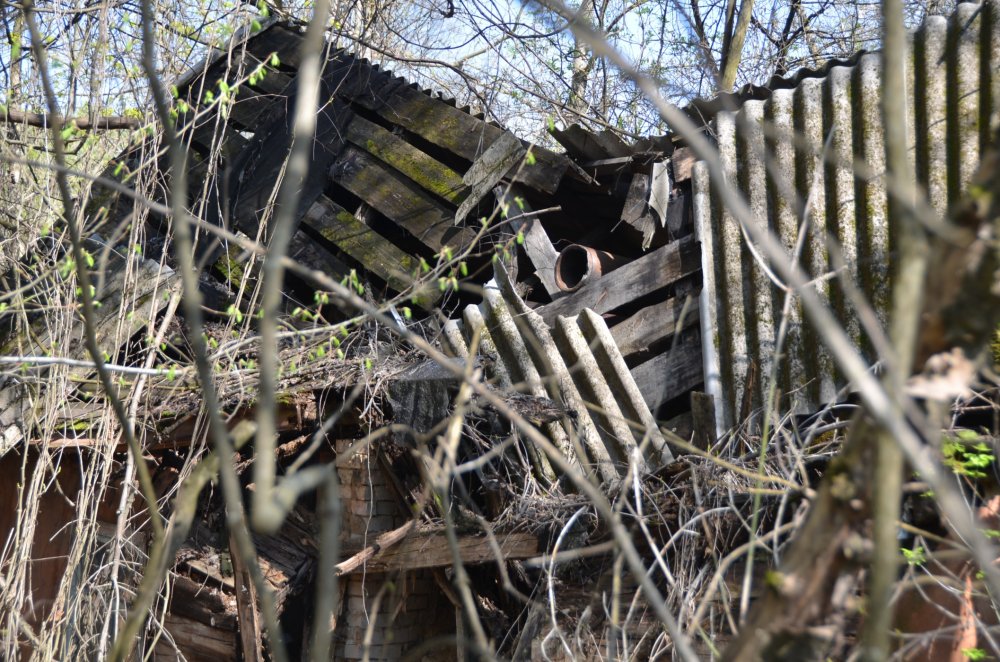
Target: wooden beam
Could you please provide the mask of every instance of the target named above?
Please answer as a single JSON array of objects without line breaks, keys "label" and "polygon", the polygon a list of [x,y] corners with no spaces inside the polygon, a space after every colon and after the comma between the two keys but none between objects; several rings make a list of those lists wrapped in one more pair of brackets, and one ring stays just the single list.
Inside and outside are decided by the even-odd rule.
[{"label": "wooden beam", "polygon": [[[528,218],[512,220],[511,227],[515,232],[524,231],[524,241],[522,247],[535,269],[536,273],[550,297],[555,298],[564,294],[556,285],[554,268],[558,254],[537,216]],[[519,214],[532,212],[531,208],[526,201],[520,188],[515,186],[498,186],[493,193],[505,211],[505,216],[514,218]],[[516,200],[522,201],[519,205]]]},{"label": "wooden beam", "polygon": [[258,605],[256,588],[252,580],[249,569],[243,561],[236,542],[230,533],[229,542],[229,548],[233,568],[242,658],[245,662],[263,662],[262,627],[261,617]]},{"label": "wooden beam", "polygon": [[[235,194],[231,214],[236,226],[250,236],[257,236],[260,221],[269,216],[274,206],[275,186],[283,179],[287,159],[293,138],[291,122],[289,117],[288,121],[275,123],[267,132],[256,135],[249,148],[244,150],[233,161],[231,170],[234,174],[232,184]],[[328,186],[328,169],[343,150],[346,128],[353,117],[353,111],[341,100],[335,98],[317,111],[315,138],[312,143],[310,168],[301,186],[297,207],[293,214],[293,222],[297,225],[306,211]]]},{"label": "wooden beam", "polygon": [[573,316],[585,308],[589,308],[600,314],[616,309],[632,301],[669,285],[681,278],[699,270],[701,262],[699,243],[691,238],[686,238],[656,250],[606,275],[588,282],[576,292],[555,301],[536,310],[551,326],[558,315]]},{"label": "wooden beam", "polygon": [[643,308],[639,312],[611,327],[611,333],[620,352],[626,359],[636,354],[649,350],[675,334],[698,323],[699,319],[698,301],[696,297],[674,297],[666,301]]},{"label": "wooden beam", "polygon": [[506,173],[519,164],[526,152],[525,148],[513,134],[503,132],[476,160],[463,177],[464,183],[470,188],[470,192],[457,211],[455,217],[455,224],[462,223],[466,217],[485,195],[499,183]]},{"label": "wooden beam", "polygon": [[[445,567],[453,564],[452,554],[444,530],[437,530],[413,532],[389,547],[381,549],[370,557],[366,562],[355,567],[353,571],[363,567],[368,572],[390,572],[398,570]],[[525,533],[496,533],[496,537],[502,553],[502,560],[516,560],[530,558],[538,554],[539,546],[537,536]],[[459,535],[458,544],[463,563],[468,565],[489,564],[497,561],[489,540],[485,535]]]},{"label": "wooden beam", "polygon": [[348,127],[347,138],[349,142],[363,149],[376,158],[399,171],[425,190],[457,206],[463,203],[469,195],[469,188],[459,173],[413,146],[402,138],[357,115]]},{"label": "wooden beam", "polygon": [[[413,284],[415,274],[419,268],[419,261],[397,247],[355,216],[324,195],[319,197],[306,213],[302,222],[383,280],[395,291],[402,292]],[[426,291],[415,297],[414,301],[425,307],[433,305],[441,296],[437,288],[424,288]]]},{"label": "wooden beam", "polygon": [[386,550],[402,541],[412,530],[415,525],[415,521],[411,520],[402,526],[382,534],[377,537],[374,543],[336,565],[334,573],[338,576],[348,574],[359,568],[381,551]]},{"label": "wooden beam", "polygon": [[169,632],[172,643],[164,636],[159,639],[155,648],[154,659],[177,659],[174,647],[188,660],[212,660],[216,662],[236,662],[238,658],[238,642],[236,633],[230,630],[201,623],[192,619],[167,613],[164,619],[164,629]]},{"label": "wooden beam", "polygon": [[334,162],[330,169],[330,177],[336,182],[402,227],[427,246],[436,252],[446,245],[459,249],[467,246],[474,240],[475,234],[470,228],[455,227],[453,223],[453,213],[406,177],[389,168],[366,152],[349,145]]},{"label": "wooden beam", "polygon": [[[344,89],[354,102],[378,114],[388,121],[418,136],[424,140],[469,162],[475,162],[484,151],[505,133],[503,129],[485,122],[407,85],[405,81],[381,72],[366,73],[362,64],[347,69],[340,75],[351,77],[361,85],[345,85]],[[536,190],[550,194],[555,192],[570,165],[568,158],[537,146],[531,146],[536,162],[510,173],[514,180]]]},{"label": "wooden beam", "polygon": [[642,246],[644,250],[649,246],[656,229],[656,220],[647,205],[650,183],[650,176],[643,173],[634,173],[632,178],[621,216],[621,220],[643,234]]},{"label": "wooden beam", "polygon": [[631,373],[650,410],[654,412],[664,403],[687,392],[704,382],[702,359],[702,351],[699,334],[693,333],[662,354],[632,369]]}]

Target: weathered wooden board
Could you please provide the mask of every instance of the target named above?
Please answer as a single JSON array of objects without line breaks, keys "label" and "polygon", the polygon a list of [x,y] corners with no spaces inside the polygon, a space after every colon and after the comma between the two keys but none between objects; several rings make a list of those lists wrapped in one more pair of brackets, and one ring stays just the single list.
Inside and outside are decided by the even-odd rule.
[{"label": "weathered wooden board", "polygon": [[479,201],[499,183],[506,173],[519,164],[527,151],[519,140],[512,134],[505,132],[492,143],[476,160],[462,178],[471,191],[456,213],[455,224],[462,223]]},{"label": "weathered wooden board", "polygon": [[294,91],[295,79],[273,67],[269,64],[270,52],[265,52],[259,58],[248,52],[243,55],[245,66],[244,71],[248,74],[252,71],[258,70],[264,74],[256,80],[251,88],[265,96],[278,96],[283,97],[290,96]]},{"label": "weathered wooden board", "polygon": [[192,125],[188,125],[181,128],[180,135],[182,140],[189,132],[193,141],[199,144],[206,153],[214,147],[221,147],[223,156],[229,157],[237,154],[249,144],[249,140],[229,125],[220,121],[216,122],[216,117],[213,115],[206,118],[200,118]]},{"label": "weathered wooden board", "polygon": [[[377,99],[367,102],[371,109],[393,122],[431,142],[473,162],[494,142],[504,133],[502,129],[488,124],[442,102],[432,99],[422,92],[407,86],[399,86],[384,101]],[[526,165],[517,172],[515,180],[537,190],[547,193],[554,193],[568,167],[568,159],[534,146],[533,151],[536,161],[535,165]],[[368,100],[358,97],[358,102],[363,104]]]},{"label": "weathered wooden board", "polygon": [[237,627],[237,616],[226,603],[220,590],[211,586],[193,580],[183,575],[173,577],[168,612],[174,616],[188,619],[234,633]]},{"label": "weathered wooden board", "polygon": [[234,101],[229,110],[230,117],[243,128],[255,132],[266,127],[287,111],[287,105],[286,100],[275,96],[258,93],[247,85],[240,88]]},{"label": "weathered wooden board", "polygon": [[348,127],[347,137],[349,142],[363,149],[373,156],[404,174],[425,190],[455,205],[461,204],[468,196],[469,190],[460,174],[378,125],[356,115]]},{"label": "weathered wooden board", "polygon": [[[399,570],[413,570],[423,568],[445,567],[453,564],[453,557],[444,531],[412,533],[399,543],[381,551],[365,564],[366,572],[389,572]],[[496,537],[500,547],[503,561],[517,560],[534,557],[540,552],[537,536],[526,533],[497,533]],[[469,565],[495,563],[497,559],[487,537],[478,535],[464,535],[458,537],[458,545],[463,563]]]},{"label": "weathered wooden board", "polygon": [[655,412],[662,404],[689,391],[703,383],[702,351],[699,333],[691,333],[666,352],[632,369],[632,375],[651,410]]},{"label": "weathered wooden board", "polygon": [[640,297],[653,292],[699,270],[701,261],[699,244],[691,238],[686,238],[656,250],[604,276],[588,282],[578,291],[539,308],[538,311],[547,322],[552,324],[558,315],[572,316],[587,307],[599,313],[611,311]]},{"label": "weathered wooden board", "polygon": [[[414,275],[419,268],[419,260],[401,250],[362,221],[326,196],[320,196],[303,218],[303,222],[342,251],[356,260],[398,292],[403,292],[413,283]],[[415,299],[422,305],[431,305],[441,296],[437,288],[430,288]]]},{"label": "weathered wooden board", "polygon": [[[292,140],[292,110],[284,121],[256,138],[233,164],[232,187],[237,189],[232,207],[232,216],[238,228],[250,236],[256,236],[260,221],[267,216],[275,195],[275,187],[283,175]],[[329,166],[341,151],[346,127],[353,117],[353,113],[346,104],[336,99],[323,105],[317,113],[317,125],[311,153],[311,166],[300,190],[298,207],[293,216],[296,223],[325,189]]]},{"label": "weathered wooden board", "polygon": [[230,630],[204,624],[184,617],[167,614],[164,620],[164,627],[170,633],[173,645],[163,640],[159,641],[153,654],[153,661],[176,661],[178,657],[174,650],[174,646],[188,660],[222,662],[237,661],[239,646],[235,630]]},{"label": "weathered wooden board", "polygon": [[321,271],[339,281],[350,273],[350,269],[322,243],[317,241],[300,227],[299,231],[292,237],[288,253],[291,258],[312,269]]},{"label": "weathered wooden board", "polygon": [[476,234],[467,228],[455,227],[452,221],[453,213],[410,180],[365,152],[353,147],[347,147],[335,161],[329,170],[331,179],[407,230],[415,237],[436,252],[446,245],[456,248],[465,247],[473,241]]},{"label": "weathered wooden board", "polygon": [[621,220],[643,234],[643,248],[648,247],[656,228],[656,219],[648,207],[647,202],[650,184],[650,176],[644,173],[635,173],[632,178],[621,216]]},{"label": "weathered wooden board", "polygon": [[[563,295],[556,283],[554,269],[558,254],[538,217],[511,220],[511,229],[516,232],[520,231],[524,233],[523,249],[530,259],[536,274],[548,294],[553,298]],[[533,211],[526,201],[519,186],[498,186],[494,191],[494,195],[505,211],[502,217],[511,218]]]},{"label": "weathered wooden board", "polygon": [[238,550],[237,543],[231,531],[229,537],[229,549],[233,570],[239,628],[240,646],[244,662],[263,662],[263,625],[261,616],[258,606],[258,597],[249,566],[244,561]]},{"label": "weathered wooden board", "polygon": [[[626,358],[645,351],[677,333],[698,323],[699,319],[698,301],[696,297],[670,298],[661,303],[646,307],[630,317],[612,327],[611,333],[622,355]],[[689,300],[689,304],[684,303]]]}]

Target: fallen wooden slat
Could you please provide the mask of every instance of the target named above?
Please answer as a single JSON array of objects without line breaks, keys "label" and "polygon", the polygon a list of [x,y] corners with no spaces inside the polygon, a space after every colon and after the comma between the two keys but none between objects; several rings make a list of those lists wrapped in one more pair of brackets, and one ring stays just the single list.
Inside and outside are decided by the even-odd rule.
[{"label": "fallen wooden slat", "polygon": [[336,182],[408,231],[419,240],[434,251],[440,251],[442,247],[448,245],[455,249],[464,248],[473,241],[475,234],[469,228],[455,227],[452,221],[454,214],[407,178],[389,168],[367,153],[351,146],[343,151],[330,168],[330,177]]},{"label": "fallen wooden slat", "polygon": [[621,220],[643,234],[642,246],[644,250],[649,246],[656,229],[656,220],[648,207],[647,202],[650,184],[650,176],[643,173],[635,173],[632,178],[621,216]]},{"label": "fallen wooden slat", "polygon": [[358,552],[335,566],[335,574],[339,576],[347,574],[359,568],[381,551],[386,550],[402,541],[411,531],[415,525],[415,521],[411,520],[402,526],[378,536],[373,544]]},{"label": "fallen wooden slat", "polygon": [[536,274],[548,294],[554,298],[563,294],[555,282],[554,267],[558,254],[537,216],[517,219],[519,215],[533,212],[519,187],[500,185],[494,191],[494,195],[505,211],[503,217],[511,219],[511,229],[516,232],[520,231],[524,233],[524,240],[522,247],[534,266]]},{"label": "fallen wooden slat", "polygon": [[[411,532],[406,538],[391,546],[381,550],[357,568],[364,567],[367,572],[387,572],[451,566],[453,562],[452,553],[448,545],[447,536],[443,530]],[[539,546],[537,536],[526,533],[496,533],[496,537],[502,554],[501,561],[518,560],[532,557],[538,554]],[[484,535],[459,535],[458,545],[463,563],[470,565],[493,563],[497,560],[488,538]]]},{"label": "fallen wooden slat", "polygon": [[647,351],[677,333],[698,323],[699,319],[698,301],[696,297],[675,297],[663,302],[643,308],[634,315],[611,327],[611,333],[623,357],[628,358],[638,353]]},{"label": "fallen wooden slat", "polygon": [[617,269],[613,272],[589,282],[574,293],[541,307],[537,310],[548,323],[553,324],[558,315],[573,316],[586,307],[600,313],[605,313],[671,284],[681,278],[698,271],[701,261],[699,244],[690,237],[669,244]]},{"label": "fallen wooden slat", "polygon": [[469,190],[460,174],[380,126],[357,115],[348,127],[347,137],[349,141],[408,177],[424,189],[456,205],[461,204],[468,196]]},{"label": "fallen wooden slat", "polygon": [[512,134],[503,132],[476,160],[462,178],[471,190],[467,198],[463,201],[455,215],[455,224],[462,223],[479,201],[500,182],[504,175],[519,163],[526,152],[520,141]]},{"label": "fallen wooden slat", "polygon": [[[419,268],[419,261],[398,248],[359,219],[326,196],[320,196],[303,218],[303,222],[348,255],[354,258],[368,270],[383,280],[396,292],[403,292],[413,284],[413,277]],[[432,305],[440,298],[440,291],[435,288],[427,288],[414,296],[414,301],[424,307]]]},{"label": "fallen wooden slat", "polygon": [[655,412],[662,404],[689,391],[704,382],[702,359],[702,351],[699,334],[693,333],[666,352],[632,369],[631,373],[650,409]]}]

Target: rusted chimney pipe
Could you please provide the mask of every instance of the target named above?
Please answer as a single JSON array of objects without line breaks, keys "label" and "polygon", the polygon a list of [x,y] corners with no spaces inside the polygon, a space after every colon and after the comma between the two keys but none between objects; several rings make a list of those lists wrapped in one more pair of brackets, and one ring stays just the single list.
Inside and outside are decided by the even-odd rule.
[{"label": "rusted chimney pipe", "polygon": [[567,292],[574,292],[591,280],[595,279],[627,263],[628,259],[608,252],[577,244],[572,244],[566,248],[558,255],[555,265],[555,281],[560,290]]}]

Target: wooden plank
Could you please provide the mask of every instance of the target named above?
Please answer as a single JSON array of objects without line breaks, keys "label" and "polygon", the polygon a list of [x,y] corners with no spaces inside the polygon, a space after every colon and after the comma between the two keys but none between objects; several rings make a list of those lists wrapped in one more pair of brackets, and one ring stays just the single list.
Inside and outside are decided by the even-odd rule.
[{"label": "wooden plank", "polygon": [[241,87],[237,93],[236,100],[230,107],[230,118],[248,130],[256,133],[285,113],[288,109],[287,103],[282,99],[256,92],[247,85]]},{"label": "wooden plank", "polygon": [[[264,76],[258,76],[251,88],[266,95],[275,95],[288,96],[294,93],[295,78],[283,72],[271,65],[271,55],[276,49],[265,49],[255,48],[242,54],[244,64],[243,69],[245,76],[255,71],[262,72]],[[279,59],[284,63],[282,57],[285,53],[279,52]],[[223,74],[215,74],[217,78]],[[251,44],[256,43],[255,38]]]},{"label": "wooden plank", "polygon": [[257,592],[251,577],[249,569],[242,559],[232,534],[229,536],[229,548],[233,568],[241,649],[243,662],[263,662],[262,634],[262,623],[257,601]]},{"label": "wooden plank", "polygon": [[526,152],[525,148],[513,134],[505,132],[480,155],[463,177],[463,181],[472,190],[456,211],[455,224],[462,223],[479,201],[501,181],[505,174],[520,163]]},{"label": "wooden plank", "polygon": [[353,147],[349,147],[343,151],[330,168],[330,178],[370,205],[379,212],[403,227],[424,244],[436,252],[446,245],[456,248],[464,248],[474,240],[476,234],[468,228],[456,227],[452,224],[453,213],[407,178],[387,167],[368,153]]},{"label": "wooden plank", "polygon": [[694,297],[676,297],[645,308],[611,328],[611,333],[620,352],[626,359],[636,354],[647,351],[677,333],[698,323],[699,319],[698,299]]},{"label": "wooden plank", "polygon": [[631,373],[648,406],[654,413],[664,403],[687,392],[703,383],[702,351],[699,334],[693,332],[671,349],[656,357],[632,369]]},{"label": "wooden plank", "polygon": [[[372,94],[368,89],[361,92],[351,100],[370,109],[389,121],[470,162],[474,162],[483,151],[485,145],[490,145],[501,137],[504,131],[409,86],[397,84],[390,93]],[[525,167],[512,175],[516,181],[523,183],[533,189],[551,194],[555,192],[570,164],[566,157],[534,145],[531,149],[537,163]],[[352,75],[364,75],[357,72]]]},{"label": "wooden plank", "polygon": [[459,173],[414,147],[398,136],[391,133],[382,127],[356,115],[348,128],[347,139],[373,156],[404,174],[425,190],[455,205],[460,205],[469,196],[469,188]]},{"label": "wooden plank", "polygon": [[632,178],[621,216],[621,220],[643,234],[642,246],[644,250],[649,246],[656,229],[656,219],[648,208],[647,201],[650,183],[650,176],[643,173],[635,173]]},{"label": "wooden plank", "polygon": [[[285,165],[292,143],[292,117],[290,115],[266,132],[255,137],[249,148],[243,151],[232,165],[234,200],[231,216],[237,227],[250,236],[256,236],[261,219],[266,217],[273,206],[274,188],[284,175]],[[353,111],[342,101],[335,99],[324,105],[317,113],[315,138],[312,144],[310,168],[302,185],[297,208],[293,214],[296,225],[306,211],[323,192],[328,183],[328,169],[343,148],[343,138],[348,124],[353,117]]]},{"label": "wooden plank", "polygon": [[237,628],[237,619],[224,602],[221,591],[203,583],[197,582],[183,575],[178,575],[172,579],[172,587],[168,609],[169,614],[186,618],[222,629],[235,632]]},{"label": "wooden plank", "polygon": [[[512,230],[524,232],[524,240],[522,247],[535,269],[537,275],[547,292],[553,299],[564,294],[556,284],[554,267],[558,254],[544,229],[538,216],[511,221]],[[504,217],[515,217],[519,214],[532,212],[519,187],[513,186],[500,186],[495,189],[494,194],[499,203],[504,207]],[[521,203],[517,204],[519,198]]]},{"label": "wooden plank", "polygon": [[293,235],[288,253],[291,258],[312,269],[321,271],[339,281],[350,273],[350,269],[335,255],[325,246],[301,229]]},{"label": "wooden plank", "polygon": [[694,165],[697,160],[690,148],[684,147],[675,150],[671,156],[671,160],[674,182],[678,183],[689,180],[691,178]]},{"label": "wooden plank", "polygon": [[709,450],[715,442],[717,436],[716,427],[716,413],[713,395],[695,391],[691,393],[691,407],[693,436],[692,443],[702,450]]},{"label": "wooden plank", "polygon": [[173,646],[188,660],[212,660],[216,662],[235,662],[238,658],[238,642],[236,632],[200,623],[191,619],[167,614],[164,620],[164,626],[173,642],[169,643],[164,637],[159,640],[154,651],[153,660],[174,661],[178,659]]},{"label": "wooden plank", "polygon": [[[451,566],[453,559],[444,531],[414,532],[403,540],[373,556],[363,567],[369,572],[387,572]],[[496,533],[496,537],[505,561],[530,558],[538,554],[539,546],[537,537],[527,533]],[[497,560],[486,536],[474,535],[463,535],[458,537],[458,545],[463,563],[469,565],[493,563]]]},{"label": "wooden plank", "polygon": [[681,278],[699,270],[701,258],[698,242],[691,238],[686,238],[656,250],[602,277],[590,281],[574,293],[541,307],[537,311],[551,325],[558,315],[571,316],[577,314],[586,307],[600,313],[605,313],[671,284]]},{"label": "wooden plank", "polygon": [[[415,274],[419,268],[419,259],[404,252],[345,209],[325,196],[320,196],[303,218],[303,223],[312,229],[363,265],[368,270],[383,280],[396,292],[403,292],[413,284]],[[432,286],[416,295],[415,302],[424,307],[432,305],[440,298],[440,291]]]}]

